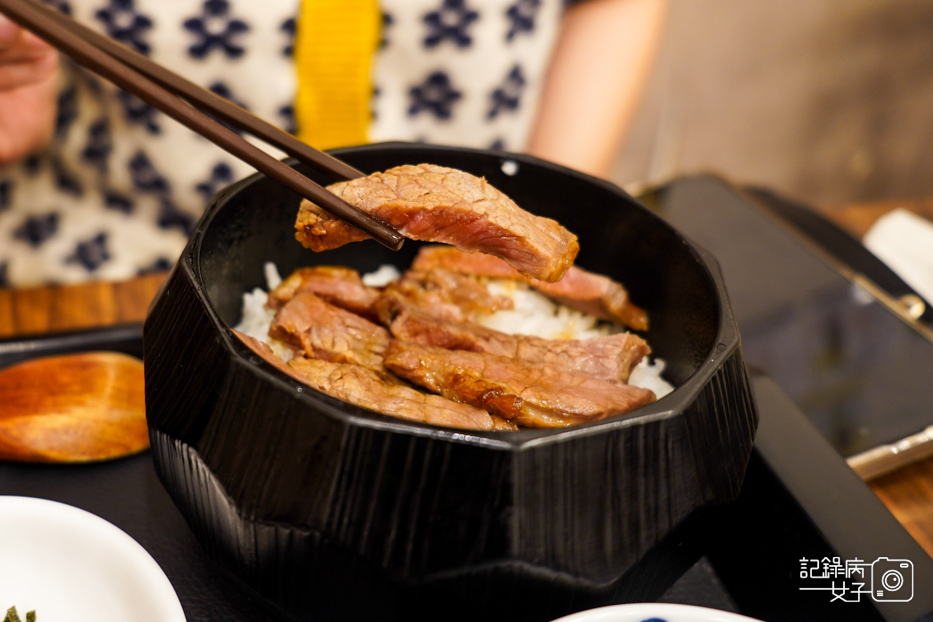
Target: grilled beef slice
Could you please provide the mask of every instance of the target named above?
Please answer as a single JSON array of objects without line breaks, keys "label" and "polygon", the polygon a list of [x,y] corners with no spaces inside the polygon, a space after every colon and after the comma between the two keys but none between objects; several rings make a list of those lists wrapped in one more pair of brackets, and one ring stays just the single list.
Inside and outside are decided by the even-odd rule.
[{"label": "grilled beef slice", "polygon": [[455,402],[438,395],[424,393],[405,384],[387,373],[381,373],[366,367],[297,357],[289,362],[289,366],[306,382],[322,392],[357,406],[404,419],[437,425],[476,430],[515,429],[514,425],[481,409],[462,403]]},{"label": "grilled beef slice", "polygon": [[524,427],[562,427],[624,413],[654,401],[656,396],[651,391],[629,385],[620,385],[545,364],[529,364],[502,356],[458,350],[451,350],[392,340],[385,352],[384,365],[399,376],[450,399],[473,405]]},{"label": "grilled beef slice", "polygon": [[303,356],[295,357],[288,365],[281,361],[266,344],[238,332],[234,331],[241,340],[262,358],[286,374],[324,393],[357,406],[408,420],[463,429],[484,430],[515,430],[515,425],[475,407],[451,401],[437,395],[423,393],[403,383],[386,372],[380,372],[362,366],[309,359]]},{"label": "grilled beef slice", "polygon": [[490,353],[515,359],[531,364],[542,364],[586,374],[599,379],[621,384],[627,383],[631,370],[651,351],[646,342],[635,334],[625,333],[583,340],[555,340],[526,335],[513,335],[467,322],[454,322],[435,317],[396,298],[389,313],[383,313],[382,320],[388,322],[389,329],[395,339],[437,347]]},{"label": "grilled beef slice", "polygon": [[459,321],[473,321],[480,315],[490,314],[502,309],[512,309],[514,305],[508,297],[491,294],[486,286],[473,277],[445,269],[436,269],[427,272],[407,271],[402,277],[386,286],[373,306],[384,324],[388,323],[383,316],[385,306],[395,300],[404,300],[409,304],[442,318]]},{"label": "grilled beef slice", "polygon": [[[533,215],[517,206],[513,201],[480,178],[458,170],[429,164],[400,166],[365,177],[328,185],[327,189],[346,201],[392,226],[411,239],[448,243],[466,251],[479,251],[495,255],[523,274],[548,282],[559,280],[572,264],[579,249],[576,237],[553,220]],[[315,251],[325,250],[369,237],[306,199],[302,202],[296,223],[296,238],[305,246]]]},{"label": "grilled beef slice", "polygon": [[390,337],[386,329],[355,314],[330,304],[309,291],[299,291],[279,309],[270,328],[269,335],[305,352],[310,357],[334,362],[359,364],[376,370],[382,370],[382,354]]},{"label": "grilled beef slice", "polygon": [[411,270],[428,271],[439,267],[476,276],[522,280],[549,297],[560,303],[603,319],[615,322],[636,330],[645,331],[648,327],[647,314],[643,309],[632,303],[624,286],[603,275],[596,274],[575,266],[570,267],[562,279],[551,283],[532,278],[526,278],[500,259],[486,253],[466,253],[449,246],[432,245],[422,247],[411,266]]},{"label": "grilled beef slice", "polygon": [[364,284],[360,275],[356,270],[340,266],[315,266],[296,270],[268,295],[268,305],[274,309],[279,309],[299,291],[311,292],[329,303],[370,319],[375,319],[375,314],[371,308],[379,294],[379,290],[369,287]]}]

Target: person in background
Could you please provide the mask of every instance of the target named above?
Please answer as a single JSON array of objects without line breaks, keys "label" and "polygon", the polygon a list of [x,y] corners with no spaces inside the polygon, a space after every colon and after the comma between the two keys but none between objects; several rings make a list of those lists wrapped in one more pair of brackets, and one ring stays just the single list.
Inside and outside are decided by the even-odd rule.
[{"label": "person in background", "polygon": [[[399,140],[524,152],[596,175],[605,175],[635,113],[661,34],[666,0],[281,0],[259,3],[242,0],[56,0],[56,8],[289,131],[318,149]],[[218,189],[253,172],[249,167],[131,95],[88,72],[0,14],[0,287],[92,280],[117,280],[172,267],[204,206]]]}]

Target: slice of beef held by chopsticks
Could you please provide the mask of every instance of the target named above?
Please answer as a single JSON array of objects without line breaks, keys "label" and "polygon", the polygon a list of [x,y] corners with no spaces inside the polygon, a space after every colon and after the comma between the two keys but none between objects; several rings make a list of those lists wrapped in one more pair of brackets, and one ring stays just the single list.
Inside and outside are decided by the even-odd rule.
[{"label": "slice of beef held by chopsticks", "polygon": [[595,378],[619,384],[627,383],[631,371],[650,351],[648,344],[641,338],[629,332],[582,340],[555,340],[526,335],[513,335],[467,322],[453,322],[436,317],[399,299],[381,299],[381,318],[396,339],[431,346],[488,353],[515,359],[533,365],[540,364],[585,374]]},{"label": "slice of beef held by chopsticks", "polygon": [[[408,238],[451,244],[465,251],[480,251],[500,257],[522,274],[545,281],[558,281],[572,264],[579,249],[577,238],[554,220],[534,215],[520,208],[508,197],[480,178],[458,170],[429,164],[399,166],[380,173],[327,186],[328,190],[344,200],[392,226]],[[301,205],[296,224],[296,238],[305,246],[315,251],[325,250],[369,237],[305,199]]]},{"label": "slice of beef held by chopsticks", "polygon": [[545,364],[531,364],[498,355],[440,348],[392,340],[385,353],[384,365],[396,374],[445,397],[472,405],[524,427],[563,427],[625,413],[654,401],[656,396],[649,390],[628,385],[620,385]]},{"label": "slice of beef held by chopsticks", "polygon": [[593,315],[601,319],[619,323],[635,330],[644,331],[648,329],[648,318],[644,309],[632,303],[624,286],[603,275],[590,272],[576,266],[570,267],[562,279],[551,283],[523,276],[499,258],[483,253],[466,253],[449,246],[429,245],[421,248],[411,266],[412,270],[428,271],[439,267],[476,276],[521,280],[559,303]]},{"label": "slice of beef held by chopsticks", "polygon": [[377,370],[382,370],[382,354],[390,338],[386,329],[355,314],[330,304],[309,291],[299,291],[280,308],[272,322],[269,332],[270,337],[282,341],[314,358],[335,362],[357,364]]},{"label": "slice of beef held by chopsticks", "polygon": [[[499,310],[511,309],[515,306],[509,297],[491,294],[486,286],[473,277],[453,271],[440,268],[425,272],[408,270],[401,278],[387,284],[372,307],[381,318],[384,301],[403,300],[436,316],[451,320],[464,321],[475,321],[478,316],[491,314]],[[383,323],[387,323],[383,317]]]},{"label": "slice of beef held by chopsticks", "polygon": [[360,407],[408,420],[463,429],[480,430],[515,430],[515,425],[478,408],[449,400],[438,395],[423,393],[403,383],[386,372],[380,372],[363,366],[310,359],[303,356],[295,357],[288,365],[274,354],[268,345],[237,331],[233,331],[243,342],[262,358],[284,373],[328,395]]},{"label": "slice of beef held by chopsticks", "polygon": [[268,305],[274,309],[279,309],[299,291],[306,291],[314,294],[329,303],[370,319],[377,318],[371,306],[379,296],[379,290],[366,286],[357,271],[343,266],[316,266],[297,269],[268,295]]}]

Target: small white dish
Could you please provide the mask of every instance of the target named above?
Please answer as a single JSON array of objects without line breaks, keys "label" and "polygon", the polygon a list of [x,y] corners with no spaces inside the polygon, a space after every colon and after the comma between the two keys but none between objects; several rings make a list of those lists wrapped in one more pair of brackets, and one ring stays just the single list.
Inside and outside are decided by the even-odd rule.
[{"label": "small white dish", "polygon": [[646,603],[614,605],[587,610],[560,618],[553,622],[761,622],[761,621],[734,613],[702,607],[676,604]]},{"label": "small white dish", "polygon": [[159,566],[143,547],[123,531],[96,515],[66,504],[30,497],[0,496],[0,615],[15,606],[22,620],[28,611],[35,610],[37,619],[43,622],[65,621],[72,622],[118,620],[124,622],[151,621],[184,622],[185,616],[173,587]]}]

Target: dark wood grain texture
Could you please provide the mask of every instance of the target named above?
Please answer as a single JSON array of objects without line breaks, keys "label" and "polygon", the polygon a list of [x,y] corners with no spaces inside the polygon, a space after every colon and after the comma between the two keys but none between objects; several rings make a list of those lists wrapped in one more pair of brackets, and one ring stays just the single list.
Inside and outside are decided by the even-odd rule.
[{"label": "dark wood grain texture", "polygon": [[933,221],[933,197],[908,200],[891,200],[826,207],[821,209],[821,213],[840,226],[858,239],[862,239],[875,222],[881,217],[895,209],[901,208],[912,212],[929,220]]},{"label": "dark wood grain texture", "polygon": [[79,329],[142,321],[152,300],[165,278],[165,273],[158,273],[118,282],[91,282],[75,285],[61,285],[16,289],[0,288],[0,338],[39,333]]},{"label": "dark wood grain texture", "polygon": [[870,487],[898,520],[926,551],[933,557],[933,457],[904,467],[896,471],[869,482]]}]

